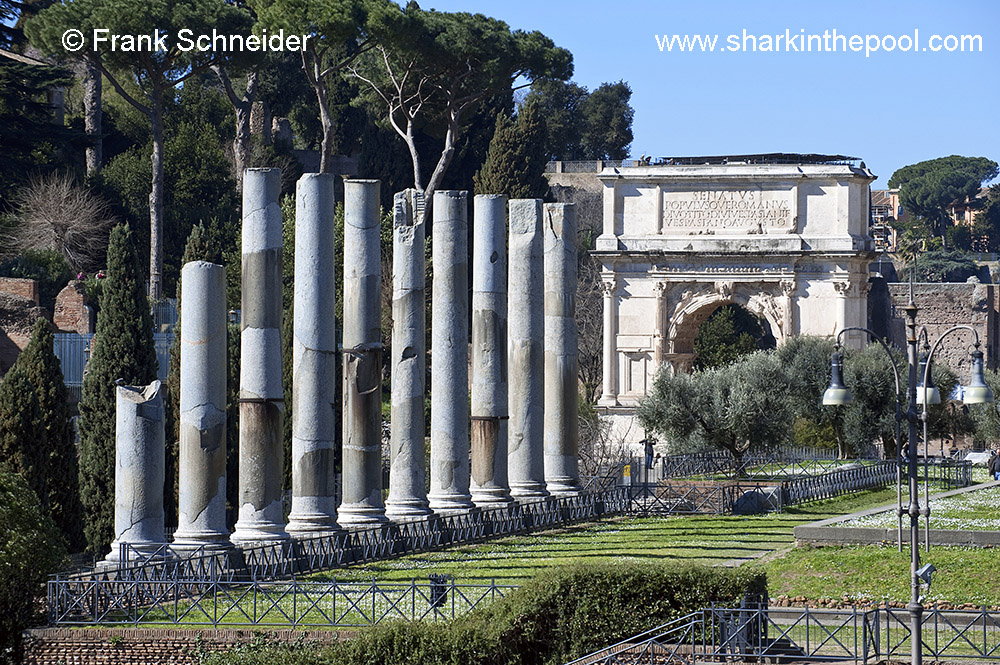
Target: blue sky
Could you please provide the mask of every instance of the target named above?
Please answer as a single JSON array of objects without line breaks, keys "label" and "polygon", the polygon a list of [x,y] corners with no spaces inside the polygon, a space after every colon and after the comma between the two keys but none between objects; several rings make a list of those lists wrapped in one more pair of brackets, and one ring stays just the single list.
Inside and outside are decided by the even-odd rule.
[{"label": "blue sky", "polygon": [[[845,154],[861,157],[879,178],[875,186],[883,186],[896,168],[922,160],[952,154],[987,157],[1000,162],[1000,136],[997,119],[1000,109],[1000,0],[909,0],[905,1],[677,0],[508,0],[499,3],[480,0],[422,0],[422,7],[450,11],[481,12],[504,20],[513,28],[541,31],[574,54],[575,81],[592,89],[606,81],[626,80],[632,88],[635,113],[632,155],[672,156],[774,152],[808,152]],[[730,33],[741,37],[745,28],[750,34],[821,33],[835,29],[839,34],[910,35],[918,29],[922,47],[931,35],[982,35],[982,52],[876,52],[866,58],[864,52],[806,53],[660,52],[656,36],[679,34],[720,35],[720,47]]]}]

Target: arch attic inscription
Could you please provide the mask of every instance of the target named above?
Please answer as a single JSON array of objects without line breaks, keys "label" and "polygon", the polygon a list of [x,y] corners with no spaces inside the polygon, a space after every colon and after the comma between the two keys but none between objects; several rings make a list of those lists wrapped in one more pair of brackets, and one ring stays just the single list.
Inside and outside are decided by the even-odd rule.
[{"label": "arch attic inscription", "polygon": [[794,190],[790,188],[771,188],[758,187],[708,190],[661,191],[661,233],[682,235],[703,233],[752,234],[771,232],[793,232],[795,228],[795,203]]}]

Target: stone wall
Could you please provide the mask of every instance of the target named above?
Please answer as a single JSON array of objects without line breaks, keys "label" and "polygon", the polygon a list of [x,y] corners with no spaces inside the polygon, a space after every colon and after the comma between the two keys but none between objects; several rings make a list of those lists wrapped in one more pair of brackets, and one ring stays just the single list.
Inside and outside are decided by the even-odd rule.
[{"label": "stone wall", "polygon": [[37,280],[20,278],[4,277],[0,279],[0,293],[6,293],[22,297],[27,299],[33,301],[34,305],[39,305],[39,284]]},{"label": "stone wall", "polygon": [[[922,283],[914,285],[914,303],[918,307],[917,320],[918,328],[926,326],[931,345],[948,328],[960,324],[971,325],[979,335],[987,366],[994,369],[1000,366],[1000,333],[997,314],[1000,291],[993,284],[971,283]],[[973,342],[971,333],[956,332],[949,335],[935,354],[935,361],[943,361],[958,374],[960,382],[968,382],[971,361],[968,352]],[[905,348],[905,314],[903,310],[909,300],[909,285],[905,283],[892,283],[888,285],[889,304],[889,325],[890,341],[899,348]]]},{"label": "stone wall", "polygon": [[577,220],[579,230],[591,230],[595,236],[600,234],[603,222],[603,185],[597,178],[597,172],[579,173],[569,173],[558,172],[545,174],[550,186],[550,193],[556,202],[577,204]]},{"label": "stone wall", "polygon": [[[38,318],[49,318],[48,312],[35,301],[23,296],[0,291],[0,376],[6,373],[28,342],[34,325]],[[32,280],[16,280],[20,281],[34,281]]]},{"label": "stone wall", "polygon": [[127,663],[131,665],[198,665],[200,653],[230,649],[238,645],[265,640],[270,643],[295,642],[328,643],[353,636],[354,631],[322,630],[307,631],[285,630],[270,631],[229,629],[223,630],[107,628],[97,629],[42,628],[25,631],[25,665],[105,665]]},{"label": "stone wall", "polygon": [[79,280],[73,280],[58,293],[55,302],[53,316],[53,323],[60,332],[74,332],[80,334],[93,333],[95,325],[93,309],[87,305],[87,301],[84,283]]}]

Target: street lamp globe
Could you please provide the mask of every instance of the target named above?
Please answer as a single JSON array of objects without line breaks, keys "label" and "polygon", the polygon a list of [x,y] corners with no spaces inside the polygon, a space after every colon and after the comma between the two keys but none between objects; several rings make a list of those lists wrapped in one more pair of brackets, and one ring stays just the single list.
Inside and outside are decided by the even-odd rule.
[{"label": "street lamp globe", "polygon": [[824,393],[823,397],[822,404],[826,406],[836,406],[849,404],[853,399],[851,392],[846,386],[843,379],[842,368],[843,356],[839,351],[835,351],[831,356],[831,383]]},{"label": "street lamp globe", "polygon": [[977,348],[972,353],[972,367],[970,383],[964,388],[963,395],[963,402],[966,404],[974,404],[991,403],[995,400],[991,388],[986,384],[984,376],[984,363],[982,351]]},{"label": "street lamp globe", "polygon": [[[922,406],[925,402],[925,395],[927,405],[941,404],[941,396],[939,390],[933,383],[930,374],[926,372],[927,360],[927,354],[923,353],[920,358],[917,375],[918,381],[916,388],[916,404]],[[924,377],[926,373],[927,379],[927,386],[924,385]]]}]

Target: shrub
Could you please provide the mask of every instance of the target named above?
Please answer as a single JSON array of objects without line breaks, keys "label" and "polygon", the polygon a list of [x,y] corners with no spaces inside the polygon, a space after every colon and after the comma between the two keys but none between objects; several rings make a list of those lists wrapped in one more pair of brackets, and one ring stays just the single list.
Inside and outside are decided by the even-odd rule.
[{"label": "shrub", "polygon": [[554,665],[576,658],[714,603],[727,605],[738,604],[747,595],[763,597],[766,592],[766,575],[755,569],[723,569],[700,566],[674,566],[667,564],[603,564],[571,567],[544,572],[504,599],[448,624],[396,622],[376,627],[351,640],[315,650],[277,647],[252,653],[234,652],[214,654],[207,662],[216,665],[234,665],[332,663],[347,665],[457,665],[467,663],[482,665]]},{"label": "shrub", "polygon": [[923,253],[917,256],[915,264],[918,280],[924,282],[965,282],[968,278],[977,275],[978,267],[973,259],[962,251],[934,250]]},{"label": "shrub", "polygon": [[103,261],[109,229],[114,220],[109,203],[88,189],[75,184],[71,175],[53,173],[39,178],[33,178],[27,187],[22,188],[18,197],[18,214],[22,222],[18,232],[18,243],[24,250],[51,250],[63,257],[74,270],[93,270]]},{"label": "shrub", "polygon": [[0,264],[0,276],[30,279],[36,279],[39,283],[39,303],[50,310],[54,308],[55,299],[59,292],[75,275],[69,265],[60,253],[53,249],[43,249],[37,250],[29,249],[22,254]]},{"label": "shrub", "polygon": [[35,601],[44,594],[43,583],[47,575],[53,572],[64,562],[65,550],[56,526],[42,511],[39,500],[22,477],[0,464],[0,664],[19,662],[20,633],[38,618],[39,604]]},{"label": "shrub", "polygon": [[82,512],[78,483],[78,460],[71,427],[67,393],[60,367],[60,362],[53,352],[53,334],[46,319],[38,319],[29,342],[0,385],[0,458],[6,461],[11,469],[21,473],[40,500],[43,510],[62,531],[73,551],[79,551],[84,545],[81,524]]}]

